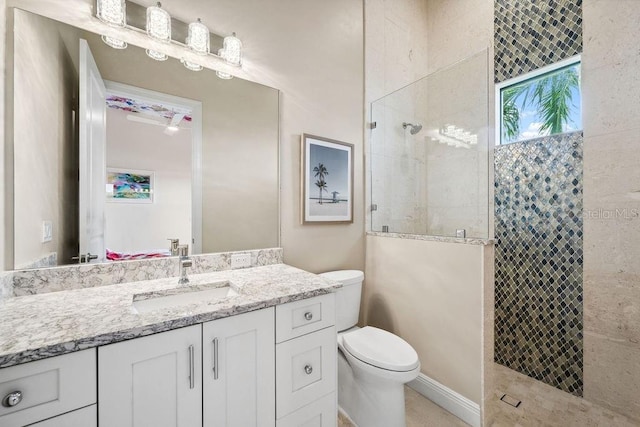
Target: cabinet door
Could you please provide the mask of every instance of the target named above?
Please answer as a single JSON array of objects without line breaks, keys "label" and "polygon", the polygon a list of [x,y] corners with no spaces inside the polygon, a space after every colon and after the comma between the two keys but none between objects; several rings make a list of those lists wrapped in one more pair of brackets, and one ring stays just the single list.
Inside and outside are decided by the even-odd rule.
[{"label": "cabinet door", "polygon": [[201,324],[105,346],[98,349],[98,410],[100,427],[192,427],[202,425],[201,340]]},{"label": "cabinet door", "polygon": [[33,424],[30,424],[29,427],[97,427],[97,419],[96,406],[95,404],[53,418]]},{"label": "cabinet door", "polygon": [[275,426],[275,355],[274,308],[261,310],[214,321],[203,324],[203,347],[204,427],[219,426],[232,427]]}]

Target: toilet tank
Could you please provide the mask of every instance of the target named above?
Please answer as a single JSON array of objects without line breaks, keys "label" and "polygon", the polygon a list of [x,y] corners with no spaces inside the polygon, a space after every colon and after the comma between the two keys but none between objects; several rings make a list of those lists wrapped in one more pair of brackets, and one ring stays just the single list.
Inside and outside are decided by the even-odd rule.
[{"label": "toilet tank", "polygon": [[319,276],[336,281],[342,284],[342,288],[337,289],[336,294],[336,327],[337,331],[344,331],[356,325],[359,317],[362,285],[364,275],[362,271],[354,270],[342,270],[338,271],[333,271],[320,274]]}]

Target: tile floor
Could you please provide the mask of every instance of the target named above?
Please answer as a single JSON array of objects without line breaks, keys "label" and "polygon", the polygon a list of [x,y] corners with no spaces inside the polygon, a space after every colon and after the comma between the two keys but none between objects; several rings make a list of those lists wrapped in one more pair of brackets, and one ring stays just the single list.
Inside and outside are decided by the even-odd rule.
[{"label": "tile floor", "polygon": [[[405,387],[406,423],[408,427],[463,427],[468,425],[459,419],[437,405],[424,397],[409,387]],[[340,415],[338,418],[338,427],[353,427],[353,424]]]},{"label": "tile floor", "polygon": [[[531,426],[554,427],[639,427],[640,423],[578,397],[569,394],[495,363],[493,369],[493,375],[494,393],[486,400],[485,426],[500,427],[526,427]],[[517,409],[499,400],[505,393],[522,402]]]}]

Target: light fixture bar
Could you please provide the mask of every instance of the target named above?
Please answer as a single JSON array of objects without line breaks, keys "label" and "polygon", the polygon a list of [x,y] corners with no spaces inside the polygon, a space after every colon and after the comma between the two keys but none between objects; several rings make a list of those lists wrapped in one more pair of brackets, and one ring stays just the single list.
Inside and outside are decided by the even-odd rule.
[{"label": "light fixture bar", "polygon": [[[197,54],[217,56],[228,64],[238,67],[242,67],[242,42],[234,35],[224,37],[211,33],[208,29],[200,20],[187,24],[170,16],[161,6],[159,1],[156,6],[145,7],[128,0],[96,0],[96,17],[109,25],[125,27],[128,29],[147,33],[153,39],[169,44],[181,46]],[[127,47],[127,43],[111,36],[102,35],[103,42],[116,49],[123,49]],[[153,49],[146,49],[147,55],[155,60],[162,61],[169,59],[168,55]],[[201,71],[203,66],[183,58],[179,59],[185,67],[193,71]],[[106,5],[113,9],[122,6],[121,15],[113,12],[105,18]],[[217,70],[216,75],[222,79],[230,79],[234,77],[229,73]],[[124,17],[120,25],[119,15]],[[178,41],[185,39],[185,43]],[[226,52],[224,46],[228,47]]]},{"label": "light fixture bar", "polygon": [[[146,7],[140,5],[136,3],[126,0],[127,26],[142,31],[146,31]],[[171,27],[172,43],[175,43],[186,46],[182,41],[186,40],[188,33],[188,24],[173,17],[171,19]],[[211,52],[216,53],[218,48],[222,48],[224,38],[214,33],[210,33],[210,40]],[[174,0],[164,0],[167,5],[169,1],[176,1]]]}]

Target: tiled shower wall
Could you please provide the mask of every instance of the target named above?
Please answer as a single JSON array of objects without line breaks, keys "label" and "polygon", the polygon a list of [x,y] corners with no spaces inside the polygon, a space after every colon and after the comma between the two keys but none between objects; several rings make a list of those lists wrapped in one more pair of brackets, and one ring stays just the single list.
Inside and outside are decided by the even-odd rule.
[{"label": "tiled shower wall", "polygon": [[583,366],[582,277],[583,273],[582,168],[582,132],[570,133],[500,146],[495,149],[495,236],[497,241],[495,253],[495,293],[496,305],[495,336],[495,359],[499,363],[568,392],[581,396],[583,388]]},{"label": "tiled shower wall", "polygon": [[[578,132],[496,147],[495,153],[495,310],[495,361],[568,392],[581,396],[583,392],[583,369],[582,204],[582,134]],[[494,21],[495,47],[495,81],[499,83],[582,52],[582,0],[495,0]]]},{"label": "tiled shower wall", "polygon": [[500,82],[554,63],[582,52],[582,0],[496,0],[494,18],[495,40],[495,81]]}]

